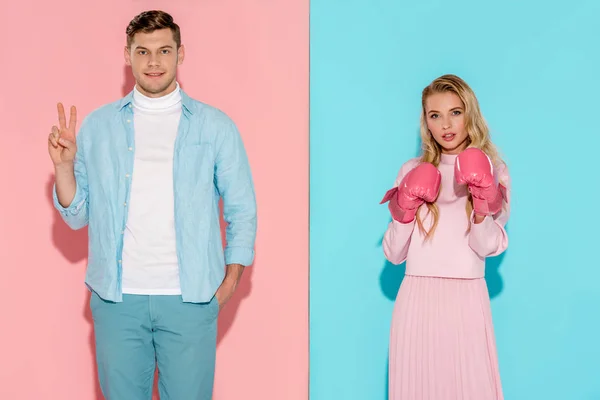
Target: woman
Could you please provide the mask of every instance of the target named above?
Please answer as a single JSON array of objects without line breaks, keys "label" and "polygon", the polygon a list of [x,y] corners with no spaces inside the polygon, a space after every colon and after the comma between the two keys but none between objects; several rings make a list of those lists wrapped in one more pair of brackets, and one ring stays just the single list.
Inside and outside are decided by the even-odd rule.
[{"label": "woman", "polygon": [[501,254],[507,248],[508,240],[504,227],[509,215],[510,182],[507,167],[499,158],[473,91],[460,77],[445,75],[436,79],[423,90],[421,124],[422,156],[408,161],[401,167],[393,189],[386,194],[381,203],[387,202],[392,218],[384,237],[383,245],[385,256],[391,263],[398,264],[406,261],[406,275],[399,290],[394,309],[390,339],[389,400],[450,399],[503,400],[489,298],[484,276],[485,258]]}]

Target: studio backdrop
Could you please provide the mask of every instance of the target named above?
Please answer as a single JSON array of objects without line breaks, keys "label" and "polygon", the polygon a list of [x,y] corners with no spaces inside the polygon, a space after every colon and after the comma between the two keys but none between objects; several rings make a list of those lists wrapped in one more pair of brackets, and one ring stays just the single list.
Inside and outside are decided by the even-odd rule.
[{"label": "studio backdrop", "polygon": [[599,232],[597,154],[600,147],[599,113],[600,59],[598,48],[600,4],[595,0],[486,2],[471,0],[452,1],[311,0],[310,107],[310,333],[310,400],[387,400],[387,356],[392,306],[405,269],[386,262],[380,242],[390,219],[387,207],[378,203],[395,180],[399,167],[409,158],[417,156],[421,90],[435,78],[446,73],[458,74],[473,86],[496,143],[512,174],[512,215],[508,223],[509,247],[504,255],[487,260],[486,277],[489,288],[505,398],[511,400],[600,400],[600,340],[600,288]]},{"label": "studio backdrop", "polygon": [[178,76],[182,87],[190,96],[219,108],[236,121],[247,150],[255,182],[258,211],[258,229],[255,264],[245,271],[235,295],[219,315],[216,381],[214,400],[277,398],[295,400],[306,400],[308,387],[308,0],[288,0],[284,2],[196,1],[118,1],[88,2],[61,0],[50,2],[12,1],[0,29],[6,46],[1,65],[0,115],[4,145],[0,148],[0,267],[0,398],[27,400],[101,400],[96,375],[89,293],[84,285],[87,250],[87,230],[71,231],[50,204],[53,169],[47,150],[47,137],[53,124],[57,124],[56,102],[78,106],[79,122],[98,106],[117,100],[133,88],[132,72],[124,67],[123,50],[126,43],[125,30],[130,20],[143,10],[158,9],[171,13],[181,28],[186,57]]},{"label": "studio backdrop", "polygon": [[215,394],[214,399],[357,400],[386,400],[389,329],[393,305],[405,268],[385,262],[381,243],[390,215],[379,201],[393,183],[400,165],[419,152],[418,128],[421,90],[433,79],[448,72],[459,75],[474,88],[491,132],[512,175],[512,209],[508,225],[509,247],[505,254],[487,261],[486,272],[506,400],[588,400],[600,398],[599,357],[600,305],[598,244],[600,219],[595,207],[599,194],[596,160],[600,137],[597,125],[600,60],[597,50],[599,3],[594,0],[506,2],[452,1],[316,0],[191,2],[144,1],[88,3],[63,0],[51,3],[14,2],[0,31],[7,40],[1,69],[4,83],[0,96],[3,143],[0,152],[1,195],[0,244],[0,355],[0,398],[99,400],[88,290],[83,285],[87,252],[87,231],[70,231],[51,205],[52,166],[47,151],[46,138],[56,119],[56,102],[78,106],[80,121],[98,106],[116,100],[131,90],[134,82],[122,59],[128,21],[141,11],[156,8],[170,12],[181,27],[186,56],[178,81],[187,93],[226,112],[237,123],[247,149],[255,181],[258,206],[256,262],[244,274],[240,288],[220,316]]}]

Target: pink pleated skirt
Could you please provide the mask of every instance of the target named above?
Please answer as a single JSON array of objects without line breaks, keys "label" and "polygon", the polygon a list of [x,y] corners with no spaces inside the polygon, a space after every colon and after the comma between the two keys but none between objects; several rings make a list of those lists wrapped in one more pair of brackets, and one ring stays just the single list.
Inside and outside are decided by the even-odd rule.
[{"label": "pink pleated skirt", "polygon": [[396,301],[393,314],[390,339],[389,368],[389,400],[503,400],[489,297],[485,279],[459,279],[411,276],[407,275],[402,282]]}]

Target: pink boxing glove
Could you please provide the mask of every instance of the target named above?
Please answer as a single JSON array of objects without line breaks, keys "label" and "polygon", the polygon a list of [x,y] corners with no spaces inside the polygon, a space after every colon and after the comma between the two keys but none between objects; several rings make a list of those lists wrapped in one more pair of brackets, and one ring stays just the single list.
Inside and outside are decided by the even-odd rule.
[{"label": "pink boxing glove", "polygon": [[455,166],[455,178],[458,184],[467,184],[473,199],[473,207],[476,214],[483,215],[493,215],[501,210],[504,197],[503,189],[494,176],[493,167],[492,163],[488,156],[482,151],[476,148],[468,148],[460,153],[456,159]]},{"label": "pink boxing glove", "polygon": [[418,208],[425,202],[433,202],[437,197],[441,181],[441,175],[438,169],[432,163],[421,163],[406,174],[398,186],[389,190],[385,195],[380,204],[390,201],[388,207],[394,220],[403,223],[407,223],[413,221],[416,215]]}]

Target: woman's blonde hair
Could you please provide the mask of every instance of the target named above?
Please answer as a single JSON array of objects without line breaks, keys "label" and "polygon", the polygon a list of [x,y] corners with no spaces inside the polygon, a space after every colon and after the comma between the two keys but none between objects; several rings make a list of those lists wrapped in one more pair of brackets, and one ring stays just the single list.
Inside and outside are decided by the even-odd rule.
[{"label": "woman's blonde hair", "polygon": [[[491,140],[488,127],[481,113],[478,101],[473,91],[465,81],[455,75],[449,74],[437,78],[422,90],[422,109],[420,121],[420,133],[422,144],[422,154],[420,158],[421,162],[428,162],[438,167],[441,159],[442,148],[435,140],[427,127],[426,110],[426,99],[433,94],[450,92],[456,94],[462,101],[465,111],[465,128],[468,134],[467,147],[475,147],[480,149],[489,156],[494,166],[498,166],[502,161],[495,146]],[[417,212],[417,221],[420,231],[429,239],[433,234],[437,226],[439,218],[439,209],[435,203],[425,203],[433,219],[430,229],[426,230],[420,217]],[[473,207],[471,194],[466,205],[467,219],[471,214]]]}]

